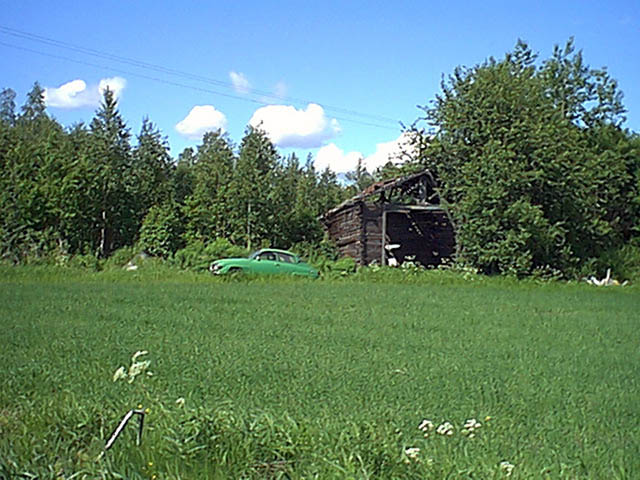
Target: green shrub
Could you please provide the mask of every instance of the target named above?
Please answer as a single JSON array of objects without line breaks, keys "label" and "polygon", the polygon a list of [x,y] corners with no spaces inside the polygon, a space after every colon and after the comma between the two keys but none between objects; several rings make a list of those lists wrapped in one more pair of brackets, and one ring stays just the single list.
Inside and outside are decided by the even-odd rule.
[{"label": "green shrub", "polygon": [[170,205],[164,205],[160,206],[156,205],[151,208],[145,217],[140,232],[139,247],[150,255],[166,258],[175,252],[180,248],[182,242],[181,238],[182,230],[180,219],[174,208]]},{"label": "green shrub", "polygon": [[321,242],[300,242],[291,246],[290,249],[311,264],[315,266],[320,266],[327,262],[335,262],[339,257],[339,253],[334,242],[325,237]]},{"label": "green shrub", "polygon": [[330,260],[326,259],[318,264],[319,268],[323,275],[330,278],[347,276],[355,273],[357,269],[357,265],[354,259],[349,257],[344,257],[337,260]]},{"label": "green shrub", "polygon": [[73,268],[77,268],[86,269],[94,271],[100,271],[103,267],[102,263],[95,253],[86,252],[88,253],[74,255],[68,258],[69,259],[65,262],[65,266]]},{"label": "green shrub", "polygon": [[124,266],[133,259],[135,255],[139,252],[139,249],[133,246],[127,246],[119,249],[112,253],[110,257],[104,262],[104,267],[109,268],[114,268],[112,267],[120,268]]},{"label": "green shrub", "polygon": [[609,250],[603,254],[600,258],[592,262],[593,269],[590,273],[595,275],[599,278],[605,276],[607,269],[611,269],[612,279],[621,280],[640,281],[640,245],[630,243],[620,247]]},{"label": "green shrub", "polygon": [[177,251],[171,260],[171,263],[183,269],[206,270],[212,261],[220,258],[237,257],[246,257],[247,253],[246,249],[234,245],[228,240],[224,238],[218,238],[210,242],[206,243],[198,240],[191,242],[184,248]]}]

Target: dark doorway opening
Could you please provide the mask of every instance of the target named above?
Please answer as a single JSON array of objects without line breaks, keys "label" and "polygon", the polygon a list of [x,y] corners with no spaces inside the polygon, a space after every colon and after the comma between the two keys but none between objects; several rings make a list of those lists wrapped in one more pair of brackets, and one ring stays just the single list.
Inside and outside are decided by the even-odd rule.
[{"label": "dark doorway opening", "polygon": [[383,214],[384,243],[383,248],[386,259],[385,264],[396,263],[400,264],[406,261],[412,261],[425,266],[436,266],[441,264],[443,260],[452,256],[455,250],[453,230],[445,212],[439,209],[430,209],[411,207],[387,207]]}]

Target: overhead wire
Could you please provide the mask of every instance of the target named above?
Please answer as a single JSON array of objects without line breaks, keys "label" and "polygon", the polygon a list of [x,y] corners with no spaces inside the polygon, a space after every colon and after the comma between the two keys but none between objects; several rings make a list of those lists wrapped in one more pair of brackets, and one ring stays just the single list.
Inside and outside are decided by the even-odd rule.
[{"label": "overhead wire", "polygon": [[[388,117],[360,112],[353,110],[329,105],[306,99],[279,96],[272,93],[256,89],[251,89],[250,94],[255,97],[259,95],[262,99],[251,98],[247,95],[242,96],[199,87],[161,78],[133,72],[119,68],[89,62],[0,41],[0,45],[41,55],[85,65],[91,66],[95,68],[105,69],[175,86],[195,90],[262,105],[269,105],[273,103],[264,100],[287,101],[297,105],[315,103],[321,105],[326,111],[338,113],[342,116],[331,115],[339,120],[383,129],[394,130],[398,129],[399,122]],[[19,38],[32,41],[78,53],[121,63],[144,70],[148,70],[196,81],[229,89],[236,89],[232,83],[155,64],[116,55],[110,53],[84,47],[0,25],[0,32]],[[344,115],[362,118],[368,121],[344,117]],[[396,124],[395,128],[380,123]]]}]

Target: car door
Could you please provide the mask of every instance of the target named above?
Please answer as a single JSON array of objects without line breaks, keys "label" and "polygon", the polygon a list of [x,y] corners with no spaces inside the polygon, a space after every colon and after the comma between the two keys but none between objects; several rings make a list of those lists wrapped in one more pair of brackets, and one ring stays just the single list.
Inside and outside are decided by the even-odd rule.
[{"label": "car door", "polygon": [[274,274],[279,273],[280,268],[277,256],[274,252],[263,252],[257,256],[255,263],[253,261],[253,269],[256,273],[265,274]]},{"label": "car door", "polygon": [[279,252],[278,257],[280,261],[280,268],[283,273],[298,275],[308,275],[307,270],[300,265],[297,258],[289,254],[285,253]]}]

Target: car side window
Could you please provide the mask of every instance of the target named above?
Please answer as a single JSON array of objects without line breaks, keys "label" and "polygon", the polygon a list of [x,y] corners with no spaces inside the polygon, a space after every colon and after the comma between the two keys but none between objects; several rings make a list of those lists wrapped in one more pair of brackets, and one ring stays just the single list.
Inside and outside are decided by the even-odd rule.
[{"label": "car side window", "polygon": [[278,253],[278,255],[279,261],[289,263],[295,263],[294,259],[291,255],[280,253]]},{"label": "car side window", "polygon": [[262,254],[259,256],[260,260],[276,261],[276,257],[274,253],[272,252],[266,252]]}]

